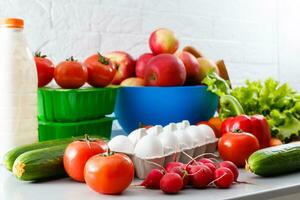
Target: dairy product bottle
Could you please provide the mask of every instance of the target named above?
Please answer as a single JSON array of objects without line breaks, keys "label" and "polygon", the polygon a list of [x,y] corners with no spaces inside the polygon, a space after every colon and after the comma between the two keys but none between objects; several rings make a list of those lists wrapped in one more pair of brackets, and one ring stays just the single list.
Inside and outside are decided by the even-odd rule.
[{"label": "dairy product bottle", "polygon": [[8,18],[4,19],[0,19],[0,159],[2,160],[5,153],[9,150],[17,146],[30,143],[37,141],[37,82],[37,74],[34,59],[31,52],[28,47],[24,36],[23,29],[24,23],[22,19]]}]

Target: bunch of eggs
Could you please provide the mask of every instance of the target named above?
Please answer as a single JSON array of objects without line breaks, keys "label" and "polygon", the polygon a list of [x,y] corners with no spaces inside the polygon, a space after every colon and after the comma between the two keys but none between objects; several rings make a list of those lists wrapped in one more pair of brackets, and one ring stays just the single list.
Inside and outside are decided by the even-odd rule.
[{"label": "bunch of eggs", "polygon": [[217,142],[218,141],[212,129],[207,125],[202,124],[197,126],[196,125],[192,125],[186,120],[178,123],[171,123],[164,127],[157,125],[148,129],[142,128],[136,129],[127,136],[121,135],[112,138],[108,145],[112,151],[124,153],[128,155],[133,161],[135,165],[136,176],[141,179],[145,178],[149,171],[159,166],[164,166],[168,163],[174,161],[179,161],[183,163],[187,163],[193,158],[206,153],[212,153],[216,150]]}]

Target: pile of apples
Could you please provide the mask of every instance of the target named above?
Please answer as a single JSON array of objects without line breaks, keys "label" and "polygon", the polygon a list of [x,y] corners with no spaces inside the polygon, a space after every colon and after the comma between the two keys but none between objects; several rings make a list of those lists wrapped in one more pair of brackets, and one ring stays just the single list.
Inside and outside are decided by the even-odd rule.
[{"label": "pile of apples", "polygon": [[[119,72],[123,75],[124,80],[120,82],[120,85],[125,86],[170,86],[193,85],[199,85],[205,76],[212,70],[215,70],[219,74],[219,69],[216,63],[203,56],[203,54],[191,46],[186,46],[182,51],[178,52],[179,41],[172,31],[164,28],[161,28],[151,33],[149,40],[149,46],[152,52],[143,54],[137,59],[135,67],[135,74],[136,77],[130,77],[135,75],[131,70],[132,66],[123,66],[123,68],[119,68]],[[113,81],[112,84],[119,84],[118,82]],[[112,58],[110,54],[107,54],[108,58]],[[130,59],[126,63],[132,63]]]}]

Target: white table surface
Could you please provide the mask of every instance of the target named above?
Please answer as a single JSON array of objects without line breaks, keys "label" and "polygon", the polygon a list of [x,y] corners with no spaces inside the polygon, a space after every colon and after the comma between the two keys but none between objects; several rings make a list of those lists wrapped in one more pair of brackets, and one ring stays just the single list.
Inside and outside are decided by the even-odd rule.
[{"label": "white table surface", "polygon": [[[182,199],[187,200],[189,199],[194,200],[201,199],[205,200],[230,199],[256,199],[256,200],[282,197],[293,194],[293,199],[300,199],[300,173],[291,174],[274,178],[261,178],[245,171],[241,170],[240,180],[249,182],[253,184],[235,184],[229,189],[217,189],[213,188],[203,189],[188,189],[182,190],[178,195],[165,195],[159,190],[149,190],[138,187],[132,186],[121,195],[117,196],[112,196],[99,194],[91,190],[84,184],[75,182],[67,178],[39,183],[32,183],[19,181],[9,172],[2,166],[0,166],[0,200],[99,200],[122,199],[130,200],[163,199],[169,199],[170,197],[174,200]],[[299,196],[294,194],[299,192]]]}]

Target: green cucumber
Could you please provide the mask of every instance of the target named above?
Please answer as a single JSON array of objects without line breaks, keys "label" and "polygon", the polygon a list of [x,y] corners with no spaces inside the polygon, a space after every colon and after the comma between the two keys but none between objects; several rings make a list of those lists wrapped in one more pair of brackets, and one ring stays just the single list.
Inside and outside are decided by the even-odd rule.
[{"label": "green cucumber", "polygon": [[252,172],[260,176],[264,176],[266,177],[273,176],[290,173],[297,171],[300,171],[300,142],[291,143],[272,147],[259,150],[253,153],[248,159],[247,163],[246,168]]},{"label": "green cucumber", "polygon": [[43,180],[56,177],[63,177],[67,175],[64,169],[63,162],[63,158],[64,152],[68,144],[62,144],[64,145],[55,146],[41,149],[33,150],[27,152],[20,155],[15,161],[13,167],[13,174],[19,179],[25,181],[36,181]]},{"label": "green cucumber", "polygon": [[[76,137],[60,139],[45,141],[37,143],[20,146],[13,149],[9,151],[4,155],[4,159],[3,162],[6,167],[9,171],[12,171],[12,169],[14,162],[17,158],[17,157],[26,152],[33,150],[50,147],[64,144],[68,144],[76,140],[82,139],[86,136],[80,136]],[[91,136],[93,137],[105,140],[107,139],[100,138],[96,136]]]}]

